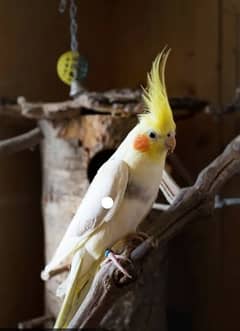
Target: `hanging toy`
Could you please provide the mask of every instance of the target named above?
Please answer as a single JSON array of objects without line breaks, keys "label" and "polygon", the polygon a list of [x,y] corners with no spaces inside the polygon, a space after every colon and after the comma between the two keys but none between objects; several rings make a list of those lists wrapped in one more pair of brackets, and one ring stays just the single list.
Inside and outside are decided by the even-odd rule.
[{"label": "hanging toy", "polygon": [[[71,46],[71,51],[66,52],[60,56],[57,62],[57,73],[59,77],[65,84],[70,85],[70,96],[75,96],[81,92],[83,88],[80,82],[87,76],[88,68],[88,64],[85,58],[80,54],[78,50],[77,31],[78,28],[77,23],[77,6],[74,0],[70,0],[70,7],[69,11],[70,17],[70,24]],[[67,0],[60,0],[59,10],[62,14],[66,8]]]},{"label": "hanging toy", "polygon": [[57,64],[57,71],[59,78],[66,84],[70,86],[74,78],[78,81],[80,81],[84,79],[87,75],[88,69],[88,64],[85,58],[77,52],[67,51],[59,57]]}]

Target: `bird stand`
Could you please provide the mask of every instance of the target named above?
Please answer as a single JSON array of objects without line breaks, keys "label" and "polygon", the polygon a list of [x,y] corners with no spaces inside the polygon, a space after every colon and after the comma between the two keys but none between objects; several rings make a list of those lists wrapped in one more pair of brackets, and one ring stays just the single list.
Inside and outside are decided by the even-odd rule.
[{"label": "bird stand", "polygon": [[[141,102],[141,93],[137,91],[125,90],[117,91],[113,90],[105,93],[87,92],[86,91],[73,100],[57,103],[27,103],[24,98],[18,98],[18,103],[0,106],[0,114],[9,114],[33,119],[38,122],[39,127],[23,135],[1,143],[1,151],[14,152],[31,147],[41,141],[43,177],[42,207],[44,220],[45,242],[45,254],[47,263],[53,255],[86,191],[88,186],[98,169],[111,155],[126,135],[137,122],[136,114],[143,112],[143,106]],[[131,323],[131,330],[145,330],[147,324],[150,330],[157,326],[163,331],[166,329],[165,302],[165,281],[166,269],[161,255],[156,250],[155,258],[147,261],[147,271],[137,283],[141,288],[137,295],[135,290],[127,291],[124,297],[108,310],[104,318],[104,325],[116,330],[121,330]],[[61,302],[55,295],[57,287],[67,274],[63,272],[46,282],[45,295],[45,309],[47,316],[56,317],[59,311]],[[159,211],[150,215],[150,224],[159,224]],[[175,100],[171,100],[179,108],[186,108],[186,100],[177,105]],[[196,107],[202,109],[202,102]],[[151,313],[151,321],[148,319]]]}]

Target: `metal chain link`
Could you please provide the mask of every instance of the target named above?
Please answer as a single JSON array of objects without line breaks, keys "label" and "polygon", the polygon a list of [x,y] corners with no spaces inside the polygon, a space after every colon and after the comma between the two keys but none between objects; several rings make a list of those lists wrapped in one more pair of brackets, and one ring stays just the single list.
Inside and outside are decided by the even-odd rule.
[{"label": "metal chain link", "polygon": [[77,52],[78,50],[77,32],[78,28],[77,21],[77,6],[75,2],[75,0],[70,0],[70,26],[71,44],[71,49],[73,52]]},{"label": "metal chain link", "polygon": [[[77,29],[78,31],[77,16],[77,6],[75,0],[70,0],[69,17],[70,15],[70,36],[71,40],[70,45],[71,51],[76,52],[78,52]],[[60,0],[59,7],[59,11],[61,14],[65,12],[67,5],[67,0]]]}]

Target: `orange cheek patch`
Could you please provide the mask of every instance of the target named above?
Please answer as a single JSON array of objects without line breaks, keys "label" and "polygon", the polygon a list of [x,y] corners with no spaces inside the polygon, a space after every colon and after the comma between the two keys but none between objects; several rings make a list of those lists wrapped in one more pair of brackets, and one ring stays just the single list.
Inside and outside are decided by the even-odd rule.
[{"label": "orange cheek patch", "polygon": [[149,149],[150,143],[149,144],[149,139],[146,135],[142,134],[144,135],[139,135],[135,138],[134,143],[134,148],[139,151],[144,152],[145,152]]}]

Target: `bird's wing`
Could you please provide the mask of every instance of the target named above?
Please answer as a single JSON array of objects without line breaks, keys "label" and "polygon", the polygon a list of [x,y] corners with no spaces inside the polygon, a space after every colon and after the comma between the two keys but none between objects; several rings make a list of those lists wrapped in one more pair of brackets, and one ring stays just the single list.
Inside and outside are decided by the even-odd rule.
[{"label": "bird's wing", "polygon": [[[45,268],[42,274],[43,279],[48,279],[50,272],[60,267],[70,257],[74,254],[76,250],[82,246],[90,235],[102,224],[105,222],[111,221],[123,198],[127,187],[129,169],[127,163],[118,159],[109,159],[99,170],[93,180],[67,230],[53,258]],[[113,200],[113,206],[109,209],[105,209],[102,204],[102,198],[109,197]]]}]

